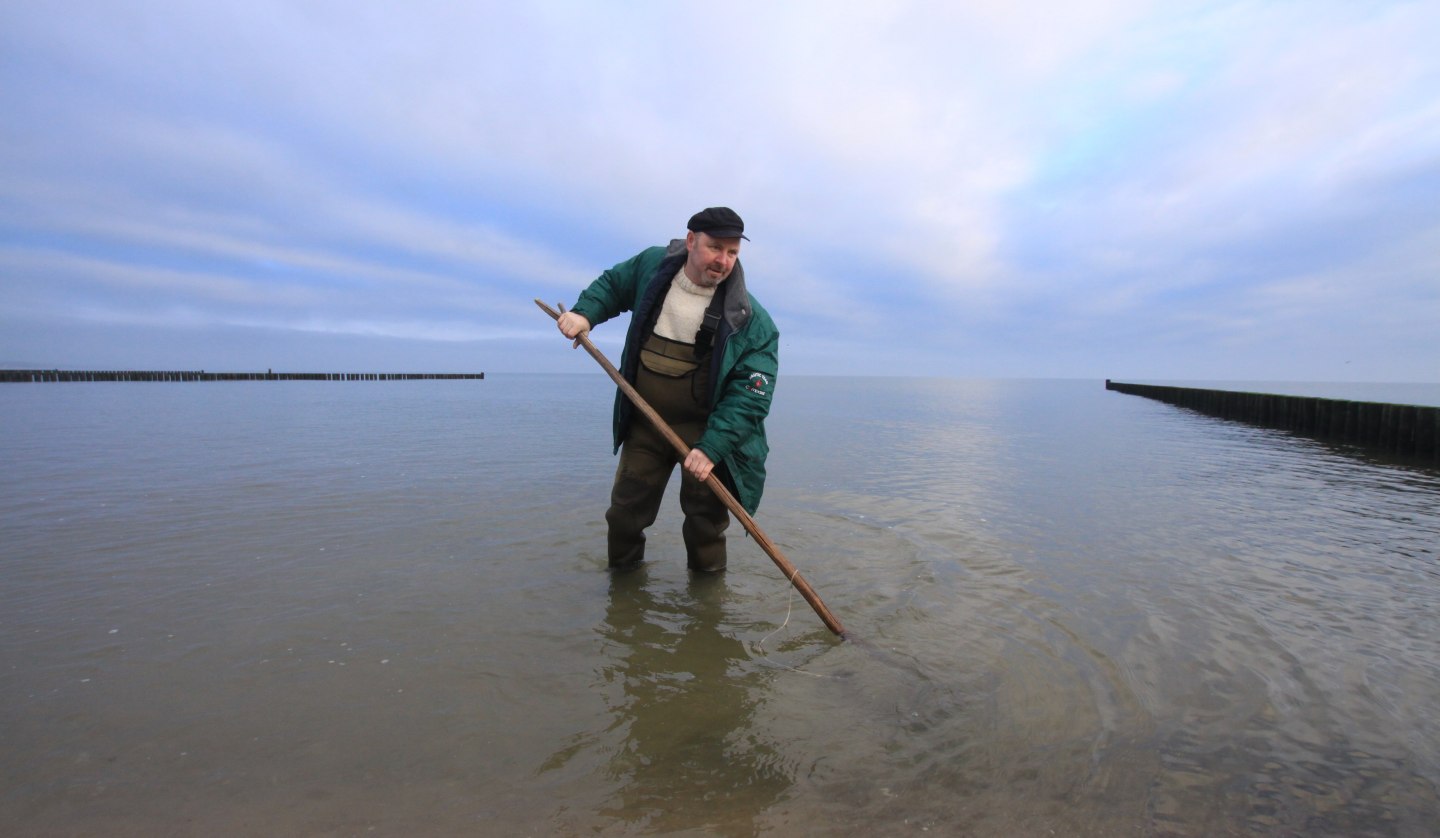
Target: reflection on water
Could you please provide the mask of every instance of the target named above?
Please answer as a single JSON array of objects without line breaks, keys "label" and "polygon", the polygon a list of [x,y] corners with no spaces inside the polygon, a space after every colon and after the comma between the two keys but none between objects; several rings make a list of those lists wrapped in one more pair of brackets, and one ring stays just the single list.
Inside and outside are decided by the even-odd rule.
[{"label": "reflection on water", "polygon": [[259,385],[249,389],[84,385],[0,391],[6,470],[0,477],[0,723],[0,819],[21,834],[797,834],[1156,835],[1430,835],[1440,810],[1440,474],[1103,391],[1100,382],[978,382],[788,379],[776,399],[770,489],[758,520],[861,642],[836,642],[748,538],[733,538],[731,570],[721,578],[689,576],[672,496],[653,532],[647,566],[626,575],[605,572],[603,513],[614,463],[608,452],[609,389],[601,379],[496,377],[481,384]]},{"label": "reflection on water", "polygon": [[612,707],[616,726],[625,737],[610,757],[605,772],[622,784],[617,797],[601,811],[633,827],[665,832],[688,828],[719,834],[753,834],[753,817],[781,798],[792,783],[791,770],[777,750],[751,735],[751,723],[763,673],[743,665],[750,659],[741,641],[722,631],[722,608],[726,585],[724,577],[693,576],[686,592],[689,602],[680,608],[653,595],[646,583],[646,568],[613,576],[604,632],[615,658],[599,673],[606,682],[618,684],[621,692]]}]

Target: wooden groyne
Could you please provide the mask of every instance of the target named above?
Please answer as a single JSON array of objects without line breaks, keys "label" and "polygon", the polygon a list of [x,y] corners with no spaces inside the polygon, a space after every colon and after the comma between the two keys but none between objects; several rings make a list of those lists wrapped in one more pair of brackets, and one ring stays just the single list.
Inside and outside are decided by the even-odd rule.
[{"label": "wooden groyne", "polygon": [[105,370],[27,370],[0,370],[0,383],[69,382],[200,382],[223,381],[390,381],[413,380],[484,380],[484,373],[352,373],[242,372]]},{"label": "wooden groyne", "polygon": [[1257,393],[1115,382],[1107,379],[1105,389],[1154,399],[1216,417],[1287,430],[1316,438],[1345,443],[1433,463],[1440,463],[1440,407],[1391,404]]}]

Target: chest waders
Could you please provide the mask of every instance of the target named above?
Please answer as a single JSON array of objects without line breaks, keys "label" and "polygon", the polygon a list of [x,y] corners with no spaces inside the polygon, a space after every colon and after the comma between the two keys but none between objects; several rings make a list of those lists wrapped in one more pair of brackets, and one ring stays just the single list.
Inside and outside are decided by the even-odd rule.
[{"label": "chest waders", "polygon": [[[644,559],[645,529],[654,523],[671,474],[680,460],[676,451],[646,418],[636,415],[623,444],[607,514],[609,566],[613,568],[632,566]],[[642,345],[634,387],[687,445],[693,447],[704,431],[710,411],[710,363],[709,340],[704,341],[704,350],[697,353],[697,347],[652,334]],[[731,520],[723,503],[707,486],[681,469],[680,505],[684,516],[682,531],[690,570],[719,571],[726,567],[725,531]]]}]

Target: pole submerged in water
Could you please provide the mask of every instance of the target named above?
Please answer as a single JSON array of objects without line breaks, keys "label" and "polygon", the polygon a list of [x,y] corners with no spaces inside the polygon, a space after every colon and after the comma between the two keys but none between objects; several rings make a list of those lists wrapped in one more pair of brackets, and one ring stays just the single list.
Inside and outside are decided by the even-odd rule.
[{"label": "pole submerged in water", "polygon": [[[845,629],[795,567],[759,527],[750,515],[713,472],[705,482],[767,554],[816,613],[829,630],[842,639],[848,638]],[[661,433],[683,459],[691,450],[590,340],[587,333],[582,332],[576,339],[597,362],[635,406]],[[554,309],[537,298],[534,303],[557,322],[564,309],[563,304]]]}]

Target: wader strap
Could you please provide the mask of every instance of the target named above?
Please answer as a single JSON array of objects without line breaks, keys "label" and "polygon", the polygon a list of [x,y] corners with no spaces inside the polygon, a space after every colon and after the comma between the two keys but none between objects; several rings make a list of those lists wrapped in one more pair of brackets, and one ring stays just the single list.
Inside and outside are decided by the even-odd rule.
[{"label": "wader strap", "polygon": [[713,343],[713,339],[719,327],[724,306],[725,288],[723,282],[715,291],[705,311],[701,326],[695,337],[695,355],[702,358],[709,353]]}]

